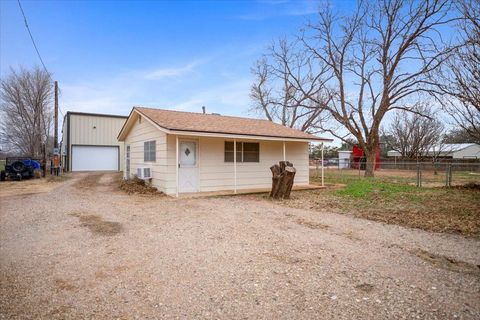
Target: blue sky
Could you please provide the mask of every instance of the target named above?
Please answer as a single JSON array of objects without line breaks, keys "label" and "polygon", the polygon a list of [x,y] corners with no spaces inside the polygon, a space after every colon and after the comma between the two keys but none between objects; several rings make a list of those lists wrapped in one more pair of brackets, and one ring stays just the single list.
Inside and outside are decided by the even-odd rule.
[{"label": "blue sky", "polygon": [[[61,90],[60,105],[62,110],[123,114],[128,114],[132,106],[139,105],[200,112],[203,104],[208,111],[228,115],[257,116],[250,111],[252,103],[249,97],[249,88],[253,80],[249,69],[273,39],[294,34],[308,19],[313,18],[319,3],[315,1],[274,1],[145,1],[121,2],[99,1],[84,2],[64,1],[23,1],[22,4],[32,32],[47,67],[58,81]],[[5,76],[11,67],[40,65],[24,24],[17,1],[0,1],[0,76]],[[350,2],[336,2],[337,6],[349,6]]]}]

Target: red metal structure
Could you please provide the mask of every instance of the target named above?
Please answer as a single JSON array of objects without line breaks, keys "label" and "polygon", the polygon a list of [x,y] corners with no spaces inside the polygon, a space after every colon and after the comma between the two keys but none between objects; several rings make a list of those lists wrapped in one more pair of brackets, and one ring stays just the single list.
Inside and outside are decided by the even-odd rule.
[{"label": "red metal structure", "polygon": [[[351,165],[353,169],[359,169],[363,170],[365,169],[366,161],[366,157],[364,152],[359,146],[355,145],[354,145],[352,150],[351,161]],[[380,168],[381,161],[380,158],[380,148],[381,147],[377,146],[376,153],[375,167],[374,169],[376,170]]]}]

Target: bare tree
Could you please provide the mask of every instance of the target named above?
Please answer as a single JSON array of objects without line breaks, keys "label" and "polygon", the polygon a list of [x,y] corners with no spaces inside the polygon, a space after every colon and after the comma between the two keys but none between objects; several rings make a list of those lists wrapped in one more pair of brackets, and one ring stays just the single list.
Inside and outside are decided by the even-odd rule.
[{"label": "bare tree", "polygon": [[471,143],[479,143],[474,139],[469,132],[461,128],[454,128],[456,129],[452,129],[445,134],[445,142],[450,144]]},{"label": "bare tree", "polygon": [[10,149],[28,156],[37,157],[43,153],[42,146],[47,142],[52,124],[52,105],[51,107],[53,88],[50,76],[46,71],[37,67],[30,71],[22,68],[18,72],[12,69],[10,75],[0,81],[0,97],[1,101],[0,108],[0,141],[2,145],[6,146]]},{"label": "bare tree", "polygon": [[396,111],[392,121],[388,127],[384,129],[382,134],[385,138],[386,143],[390,149],[399,152],[402,158],[415,159],[421,159],[433,152],[441,152],[442,148],[444,132],[444,127],[443,123],[434,117],[434,112],[428,107],[423,105],[416,108],[415,113],[402,110]]},{"label": "bare tree", "polygon": [[[339,17],[333,13],[331,7],[327,6],[319,11],[319,21],[309,24],[301,37],[303,44],[320,65],[328,67],[333,79],[328,84],[335,89],[333,98],[326,108],[337,125],[323,128],[344,141],[345,136],[339,134],[338,125],[346,129],[347,133],[353,136],[366,154],[366,176],[373,176],[376,150],[379,143],[379,129],[386,114],[393,109],[414,112],[420,95],[431,90],[431,74],[441,66],[447,58],[449,51],[442,45],[442,37],[437,29],[456,20],[450,11],[453,5],[450,0],[430,0],[426,1],[406,0],[378,0],[371,2],[361,0],[352,15]],[[302,87],[301,83],[297,83],[298,88]],[[309,96],[314,102],[316,97]]]},{"label": "bare tree", "polygon": [[438,85],[437,97],[456,124],[460,129],[468,134],[476,143],[480,143],[480,2],[477,0],[457,0],[456,4],[463,16],[463,18],[459,24],[462,46],[458,47],[450,58],[440,74]]},{"label": "bare tree", "polygon": [[[321,124],[325,120],[322,116],[323,107],[327,104],[331,97],[325,88],[325,84],[328,79],[326,75],[326,69],[315,69],[313,60],[309,52],[305,51],[303,47],[299,47],[299,41],[289,42],[285,39],[281,39],[270,46],[267,53],[258,60],[252,71],[256,79],[251,88],[251,97],[254,102],[254,109],[260,112],[269,120],[286,126],[313,133],[317,131]],[[315,98],[314,102],[311,97]]]}]

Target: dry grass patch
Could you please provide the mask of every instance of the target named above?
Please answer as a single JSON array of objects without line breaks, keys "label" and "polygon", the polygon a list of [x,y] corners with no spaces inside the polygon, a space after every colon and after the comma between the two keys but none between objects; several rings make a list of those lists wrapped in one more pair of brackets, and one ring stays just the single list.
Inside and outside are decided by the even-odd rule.
[{"label": "dry grass patch", "polygon": [[76,288],[74,285],[67,281],[59,278],[55,278],[54,283],[55,281],[55,286],[58,292],[59,291],[65,290],[67,291],[71,291],[75,289]]},{"label": "dry grass patch", "polygon": [[374,290],[374,285],[367,283],[363,283],[361,284],[356,286],[355,288],[364,292],[370,293],[371,292]]},{"label": "dry grass patch", "polygon": [[455,186],[452,188],[463,190],[461,189],[469,190],[473,190],[480,191],[480,183],[467,183],[467,184],[459,186]]},{"label": "dry grass patch", "polygon": [[91,214],[84,215],[80,213],[73,213],[69,215],[71,215],[79,218],[82,227],[86,227],[94,234],[102,235],[107,236],[112,236],[118,234],[123,230],[121,223],[103,220],[102,216]]},{"label": "dry grass patch", "polygon": [[84,177],[83,177],[78,181],[75,183],[75,187],[79,188],[80,189],[90,189],[96,187],[98,184],[103,175],[102,173],[97,173],[99,174],[89,174]]},{"label": "dry grass patch", "polygon": [[318,223],[306,220],[302,218],[298,218],[297,220],[296,218],[296,223],[300,225],[304,226],[311,229],[326,229],[330,226],[320,223]]},{"label": "dry grass patch", "polygon": [[121,224],[117,222],[107,221],[103,220],[100,216],[96,215],[88,215],[80,217],[81,226],[86,227],[93,233],[95,234],[111,236],[121,232],[122,228]]},{"label": "dry grass patch", "polygon": [[56,188],[61,185],[60,181],[53,182],[43,178],[41,179],[27,179],[19,181],[8,181],[0,182],[0,198],[3,197],[24,196],[33,194],[44,193],[48,193]]}]

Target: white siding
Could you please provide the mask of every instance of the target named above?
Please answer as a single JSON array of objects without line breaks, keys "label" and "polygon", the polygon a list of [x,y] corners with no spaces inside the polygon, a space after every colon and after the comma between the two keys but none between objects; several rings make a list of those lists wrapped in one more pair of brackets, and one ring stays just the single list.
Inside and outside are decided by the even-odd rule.
[{"label": "white siding", "polygon": [[[140,124],[136,118],[135,123],[127,135],[124,145],[130,145],[131,151],[131,175],[135,174],[138,167],[147,166],[152,167],[152,184],[161,191],[171,195],[176,195],[176,136],[165,133],[143,118]],[[198,137],[179,136],[179,140],[189,140],[198,142],[198,148],[199,192],[227,190],[234,190],[234,166],[232,162],[224,162],[224,141],[234,141],[230,139]],[[245,189],[266,188],[271,187],[271,175],[270,166],[283,160],[283,141],[264,141],[240,139],[236,141],[260,143],[260,163],[237,163],[237,190]],[[295,185],[309,185],[308,142],[286,142],[286,160],[292,162],[297,170],[295,181]],[[156,163],[143,163],[143,142],[156,139]]]},{"label": "white siding", "polygon": [[[111,146],[119,146],[120,150],[120,171],[124,171],[124,157],[121,156],[124,154],[124,143],[117,140],[117,137],[126,120],[125,118],[93,115],[84,115],[71,113],[70,118],[70,151],[72,145]],[[67,144],[67,132],[64,127],[63,134],[63,142]],[[70,161],[70,169],[72,165]]]},{"label": "white siding", "polygon": [[[208,191],[231,190],[234,188],[234,166],[232,162],[224,162],[224,145],[225,139],[217,138],[209,138],[199,137],[199,190],[203,192]],[[236,140],[239,142],[256,142],[260,143],[260,161],[257,163],[237,163],[237,189],[267,188],[271,186],[271,175],[270,166],[277,163],[283,159],[283,141]],[[308,142],[286,142],[286,160],[292,162],[297,170],[295,178],[295,185],[304,185],[309,183],[308,164]],[[234,141],[230,139],[226,141]]]},{"label": "white siding", "polygon": [[[130,172],[131,176],[135,175],[138,167],[150,167],[152,171],[152,184],[160,191],[168,193],[166,189],[169,184],[167,183],[169,179],[175,179],[175,170],[172,174],[167,168],[167,135],[143,118],[139,124],[138,117],[135,123],[131,129],[125,141],[125,145],[130,145]],[[144,162],[144,142],[154,140],[156,141],[156,158],[155,162]],[[125,160],[125,153],[122,153],[123,160]],[[127,178],[125,172],[123,177]]]}]

